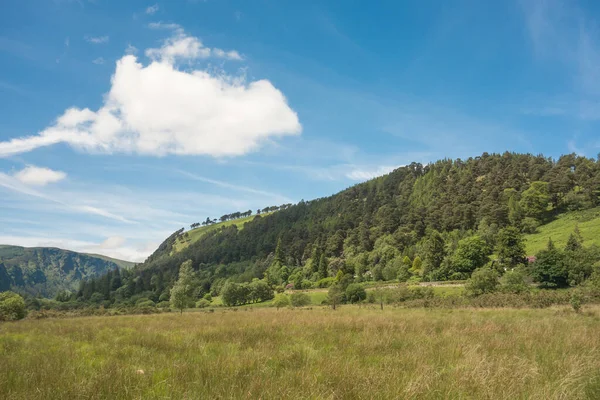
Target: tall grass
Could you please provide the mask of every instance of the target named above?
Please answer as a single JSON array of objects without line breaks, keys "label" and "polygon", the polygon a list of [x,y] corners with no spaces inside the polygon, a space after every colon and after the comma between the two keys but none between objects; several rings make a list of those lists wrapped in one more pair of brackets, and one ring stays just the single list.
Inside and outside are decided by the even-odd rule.
[{"label": "tall grass", "polygon": [[566,309],[519,310],[511,309],[482,310],[400,309],[379,310],[372,308],[345,306],[336,311],[324,308],[305,310],[248,309],[244,311],[219,310],[213,313],[194,313],[64,319],[28,320],[0,325],[0,399],[253,399],[308,398],[337,399],[436,399],[459,398],[508,399],[600,399],[600,308],[589,308],[581,315]]}]

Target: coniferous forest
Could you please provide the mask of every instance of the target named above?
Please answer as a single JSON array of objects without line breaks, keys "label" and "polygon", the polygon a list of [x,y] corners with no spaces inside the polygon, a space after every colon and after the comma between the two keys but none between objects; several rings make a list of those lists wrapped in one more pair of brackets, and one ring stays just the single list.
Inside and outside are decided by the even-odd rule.
[{"label": "coniferous forest", "polygon": [[563,156],[556,160],[539,155],[507,153],[487,154],[465,160],[446,159],[425,165],[414,163],[401,167],[386,175],[351,187],[335,195],[290,205],[268,215],[259,215],[242,226],[230,225],[209,231],[195,242],[177,252],[174,245],[185,233],[183,228],[167,238],[147,260],[130,271],[113,271],[98,278],[82,281],[79,290],[71,296],[78,301],[100,303],[108,306],[149,300],[155,303],[168,302],[183,263],[192,271],[187,287],[189,296],[193,301],[222,294],[225,302],[233,305],[260,300],[252,286],[267,285],[276,290],[341,286],[344,291],[352,283],[396,280],[409,282],[464,280],[473,277],[473,283],[503,277],[517,286],[529,280],[542,287],[555,288],[579,285],[592,277],[595,264],[600,260],[600,250],[594,246],[586,246],[577,228],[571,233],[566,248],[557,248],[550,240],[546,249],[536,254],[526,254],[523,235],[533,232],[562,213],[595,208],[600,204],[600,161],[571,154]]}]

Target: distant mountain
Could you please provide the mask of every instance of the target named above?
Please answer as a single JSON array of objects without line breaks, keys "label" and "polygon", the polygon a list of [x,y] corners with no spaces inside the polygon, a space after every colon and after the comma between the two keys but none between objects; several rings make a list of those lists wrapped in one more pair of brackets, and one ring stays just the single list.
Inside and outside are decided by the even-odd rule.
[{"label": "distant mountain", "polygon": [[117,268],[126,269],[133,267],[134,263],[110,258],[105,256],[79,253],[62,249],[41,247],[35,248],[27,248],[16,246],[0,245],[0,291],[10,290],[48,297],[52,297],[60,290],[76,290],[80,280],[95,277]]}]

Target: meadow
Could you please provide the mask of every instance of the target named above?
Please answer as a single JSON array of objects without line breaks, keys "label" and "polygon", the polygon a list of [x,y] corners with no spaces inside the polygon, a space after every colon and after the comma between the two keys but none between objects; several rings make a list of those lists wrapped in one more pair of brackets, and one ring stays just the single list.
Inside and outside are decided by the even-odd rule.
[{"label": "meadow", "polygon": [[168,313],[153,315],[27,320],[0,325],[0,398],[5,399],[217,399],[258,398],[361,399],[372,398],[437,399],[460,398],[507,399],[600,399],[600,308],[588,305],[580,315],[567,308],[529,309],[410,309],[343,306],[336,311],[323,307],[277,310],[273,308],[218,309],[213,312]]}]

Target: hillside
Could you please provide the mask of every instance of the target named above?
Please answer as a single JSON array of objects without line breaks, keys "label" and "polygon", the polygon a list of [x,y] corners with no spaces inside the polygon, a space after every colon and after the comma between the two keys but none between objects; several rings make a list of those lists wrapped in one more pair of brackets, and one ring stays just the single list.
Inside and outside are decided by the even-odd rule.
[{"label": "hillside", "polygon": [[600,246],[600,207],[591,209],[579,211],[571,211],[557,216],[556,219],[538,228],[536,234],[530,234],[525,236],[527,248],[527,254],[531,255],[535,254],[546,247],[549,239],[553,241],[557,247],[562,248],[565,246],[570,235],[577,228],[579,230],[585,246],[596,245]]},{"label": "hillside", "polygon": [[0,291],[11,289],[18,292],[51,297],[60,290],[68,290],[73,291],[77,289],[81,279],[89,279],[106,273],[117,268],[130,268],[135,264],[128,262],[104,256],[79,253],[55,248],[27,248],[15,246],[0,245]]},{"label": "hillside", "polygon": [[[197,241],[206,234],[212,231],[218,230],[230,226],[235,225],[239,230],[243,229],[244,224],[253,220],[257,215],[252,215],[250,216],[231,220],[213,224],[211,225],[198,227],[187,231],[187,235],[178,237],[173,246],[173,251],[176,252],[181,251]],[[261,214],[263,215],[267,215],[271,213]]]},{"label": "hillside", "polygon": [[[296,288],[327,287],[333,280],[347,283],[375,280],[425,281],[467,279],[474,270],[489,263],[493,254],[500,254],[497,266],[510,268],[525,261],[524,235],[537,229],[539,233],[528,237],[530,243],[547,242],[547,230],[564,219],[561,215],[571,210],[590,210],[600,205],[600,161],[570,154],[556,160],[539,155],[507,153],[501,154],[485,154],[465,160],[442,160],[425,165],[415,163],[399,168],[388,174],[351,187],[332,196],[298,203],[267,215],[255,216],[247,221],[218,224],[186,233],[182,228],[165,240],[151,256],[123,279],[121,293],[133,299],[146,298],[156,301],[168,300],[170,288],[177,278],[180,265],[190,259],[195,275],[196,298],[208,293],[219,294],[226,282],[250,282],[255,278],[264,280],[273,287],[293,284]],[[98,286],[107,286],[97,281],[85,283],[79,294],[85,301]],[[588,235],[588,225],[582,219],[578,227]],[[570,226],[564,226],[566,238],[573,231]],[[577,279],[586,279],[590,275],[588,270]],[[117,301],[110,294],[105,301]]]}]

